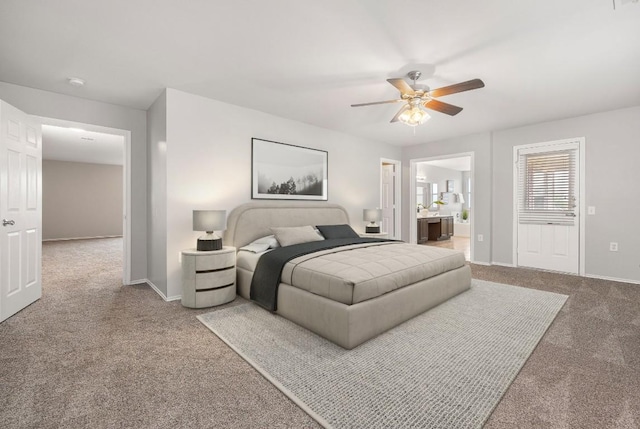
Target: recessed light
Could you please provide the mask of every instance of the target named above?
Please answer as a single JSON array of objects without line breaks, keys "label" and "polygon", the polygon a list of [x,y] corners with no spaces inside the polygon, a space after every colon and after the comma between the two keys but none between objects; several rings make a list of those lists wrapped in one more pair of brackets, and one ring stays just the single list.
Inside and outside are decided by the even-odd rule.
[{"label": "recessed light", "polygon": [[75,77],[72,77],[68,78],[68,83],[73,86],[80,87],[84,86],[85,85],[85,81],[83,79]]}]

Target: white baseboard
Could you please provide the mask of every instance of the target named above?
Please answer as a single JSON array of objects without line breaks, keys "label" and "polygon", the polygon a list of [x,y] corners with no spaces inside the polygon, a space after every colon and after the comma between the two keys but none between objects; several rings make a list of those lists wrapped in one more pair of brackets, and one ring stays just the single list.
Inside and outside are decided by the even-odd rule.
[{"label": "white baseboard", "polygon": [[164,301],[168,302],[172,301],[179,300],[181,299],[181,295],[174,296],[168,297],[152,282],[148,279],[145,279],[144,282],[148,284],[153,290],[161,296]]},{"label": "white baseboard", "polygon": [[85,240],[92,239],[113,238],[121,238],[124,236],[120,235],[108,235],[106,236],[99,236],[85,237],[63,238],[49,239],[45,239],[41,240],[44,242],[61,241]]},{"label": "white baseboard", "polygon": [[501,266],[505,267],[516,268],[516,266],[512,264],[496,262],[491,262],[491,265]]},{"label": "white baseboard", "polygon": [[476,261],[470,261],[470,263],[478,265],[487,266],[491,266],[491,264],[486,262]]},{"label": "white baseboard", "polygon": [[585,277],[604,280],[620,282],[634,284],[639,284],[640,286],[640,281],[636,280],[629,279],[625,279],[613,277],[605,276],[590,274],[585,274],[584,278]]}]

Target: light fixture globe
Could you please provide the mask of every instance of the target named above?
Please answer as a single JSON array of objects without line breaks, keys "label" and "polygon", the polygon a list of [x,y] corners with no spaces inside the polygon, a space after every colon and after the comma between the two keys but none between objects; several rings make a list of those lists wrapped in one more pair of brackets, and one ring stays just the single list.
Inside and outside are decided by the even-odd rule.
[{"label": "light fixture globe", "polygon": [[68,84],[69,84],[76,87],[82,87],[86,84],[85,80],[77,77],[69,77],[67,80]]},{"label": "light fixture globe", "polygon": [[406,125],[414,127],[425,123],[431,117],[426,109],[423,104],[423,99],[419,97],[415,97],[408,101],[409,108],[404,111],[398,118],[399,121]]}]

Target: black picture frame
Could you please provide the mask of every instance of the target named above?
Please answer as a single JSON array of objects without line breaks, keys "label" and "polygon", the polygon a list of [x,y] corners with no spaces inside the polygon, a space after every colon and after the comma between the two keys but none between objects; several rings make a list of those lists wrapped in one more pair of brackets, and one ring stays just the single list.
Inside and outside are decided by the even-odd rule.
[{"label": "black picture frame", "polygon": [[252,156],[251,199],[328,201],[328,152],[321,150],[256,138],[252,138]]}]

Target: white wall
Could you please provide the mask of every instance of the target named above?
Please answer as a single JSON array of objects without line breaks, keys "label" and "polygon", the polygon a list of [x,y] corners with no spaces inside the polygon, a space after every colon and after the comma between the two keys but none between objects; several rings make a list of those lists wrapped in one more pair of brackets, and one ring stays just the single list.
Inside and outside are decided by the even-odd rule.
[{"label": "white wall", "polygon": [[145,279],[147,275],[146,246],[146,209],[146,115],[145,111],[104,103],[6,83],[0,81],[0,98],[28,114],[126,130],[131,131],[131,186],[131,277],[133,281]]},{"label": "white wall", "polygon": [[[596,206],[596,215],[586,215],[586,254],[585,269],[587,275],[640,282],[640,224],[635,217],[640,211],[640,193],[636,184],[640,183],[640,106],[629,108],[504,130],[489,132],[443,141],[408,147],[403,150],[403,189],[405,214],[408,207],[409,187],[409,160],[466,152],[475,152],[475,161],[472,215],[475,229],[475,261],[513,265],[513,146],[579,137],[586,138],[586,206]],[[619,242],[619,252],[609,252],[609,242]],[[403,238],[408,239],[408,223],[404,223]],[[484,242],[477,242],[477,234],[484,234]]]},{"label": "white wall", "polygon": [[[495,132],[493,136],[493,181],[494,185],[493,214],[493,262],[512,264],[513,234],[511,226],[513,221],[513,172],[512,168],[513,146],[585,136],[586,155],[586,206],[596,206],[596,215],[586,216],[586,274],[635,281],[640,281],[640,222],[636,219],[640,209],[640,192],[638,188],[640,181],[640,106],[623,109]],[[609,252],[609,242],[619,242],[619,252]]]},{"label": "white wall", "polygon": [[50,160],[43,160],[42,165],[43,188],[42,193],[42,236],[43,240],[116,236],[121,236],[123,229],[122,215],[123,211],[123,167],[119,165],[111,165]]},{"label": "white wall", "polygon": [[148,279],[166,299],[167,295],[166,272],[167,264],[167,190],[166,149],[167,145],[166,90],[161,95],[147,111],[147,132],[149,137],[147,150],[148,161],[147,194],[148,198],[147,247],[147,269]]},{"label": "white wall", "polygon": [[171,89],[166,92],[167,116],[167,144],[166,155],[167,177],[167,296],[181,295],[180,266],[178,256],[182,249],[194,247],[198,236],[203,233],[192,231],[192,210],[209,208],[231,210],[238,205],[251,201],[251,138],[254,137],[329,151],[328,201],[346,206],[355,229],[363,230],[362,208],[379,206],[380,158],[401,159],[401,147],[367,141],[340,133]]}]

